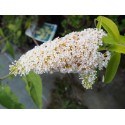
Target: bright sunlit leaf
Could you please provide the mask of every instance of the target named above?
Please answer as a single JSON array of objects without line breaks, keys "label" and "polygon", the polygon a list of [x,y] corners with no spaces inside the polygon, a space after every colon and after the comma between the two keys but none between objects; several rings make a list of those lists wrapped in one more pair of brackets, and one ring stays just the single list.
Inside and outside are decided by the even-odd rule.
[{"label": "bright sunlit leaf", "polygon": [[[101,24],[106,31],[111,35],[112,35],[115,41],[118,42],[119,40],[120,35],[119,32],[117,25],[111,20],[103,16],[99,16],[98,15],[97,20],[100,24],[101,21]],[[98,24],[97,25],[98,27]]]},{"label": "bright sunlit leaf", "polygon": [[120,38],[119,42],[114,42],[114,38],[113,40],[112,36],[109,35],[103,38],[104,45],[105,44],[107,44],[107,50],[111,51],[125,54],[125,40],[124,36],[120,36]]},{"label": "bright sunlit leaf", "polygon": [[113,79],[114,78],[118,68],[120,62],[121,56],[121,54],[119,53],[114,53],[116,52],[112,53],[110,61],[108,63],[108,67],[107,65],[106,72],[104,78],[104,82],[106,83],[110,83]]}]

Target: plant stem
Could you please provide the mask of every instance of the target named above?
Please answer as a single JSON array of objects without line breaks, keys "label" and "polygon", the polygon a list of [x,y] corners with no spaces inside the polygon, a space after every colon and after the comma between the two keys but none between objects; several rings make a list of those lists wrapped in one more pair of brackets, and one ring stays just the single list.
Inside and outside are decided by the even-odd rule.
[{"label": "plant stem", "polygon": [[12,34],[4,38],[0,41],[0,44],[5,41],[10,37],[14,34]]},{"label": "plant stem", "polygon": [[39,46],[38,42],[32,38],[32,39],[37,46]]},{"label": "plant stem", "polygon": [[2,77],[0,77],[0,80],[3,80],[9,77],[10,75],[11,77],[11,74],[7,74],[9,75],[6,75]]}]

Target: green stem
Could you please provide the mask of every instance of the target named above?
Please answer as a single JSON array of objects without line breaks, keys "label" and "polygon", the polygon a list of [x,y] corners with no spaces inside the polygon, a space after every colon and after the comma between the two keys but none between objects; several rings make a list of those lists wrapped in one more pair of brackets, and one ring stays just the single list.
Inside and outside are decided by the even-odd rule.
[{"label": "green stem", "polygon": [[97,50],[100,51],[107,50],[106,47],[101,47]]},{"label": "green stem", "polygon": [[8,36],[1,40],[0,39],[0,44],[7,40],[7,39],[13,35],[14,34],[12,34]]},{"label": "green stem", "polygon": [[101,29],[102,21],[102,17],[98,22],[96,27],[100,30]]},{"label": "green stem", "polygon": [[0,80],[3,80],[9,77],[10,75],[11,77],[11,74],[7,74],[9,75],[6,75],[2,77],[0,77]]}]

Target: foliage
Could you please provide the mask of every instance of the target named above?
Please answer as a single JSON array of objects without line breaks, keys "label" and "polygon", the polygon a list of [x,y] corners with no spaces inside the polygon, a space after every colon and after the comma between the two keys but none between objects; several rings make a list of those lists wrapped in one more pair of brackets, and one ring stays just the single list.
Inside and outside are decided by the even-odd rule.
[{"label": "foliage", "polygon": [[70,16],[72,15],[68,16],[65,16],[65,18],[61,23],[64,30],[62,34],[62,36],[63,36],[73,31],[80,31],[84,29],[84,28],[93,27],[94,27],[93,20],[95,17],[96,16],[89,16],[75,15]]},{"label": "foliage", "polygon": [[[26,76],[22,77],[22,78],[26,85],[26,89],[34,102],[38,108],[42,108],[42,81],[40,76],[39,75],[32,72],[31,72]],[[11,76],[7,75],[7,77],[6,76],[0,79],[0,104],[7,108],[15,108],[19,109],[20,108],[24,108],[24,105],[18,102],[18,97],[13,93],[8,85],[1,83],[2,80],[6,78],[9,77]]]},{"label": "foliage", "polygon": [[111,58],[109,62],[106,70],[106,74],[104,78],[104,82],[108,83],[112,81],[117,71],[120,61],[121,53],[125,53],[125,36],[120,35],[117,25],[111,20],[105,17],[101,16],[99,16],[98,18],[97,16],[98,25],[97,23],[97,28],[99,28],[100,30],[101,26],[105,29],[108,34],[106,37],[106,40],[104,37],[103,41],[105,45],[103,49],[104,50],[108,50],[114,53],[111,54]]},{"label": "foliage", "polygon": [[[66,15],[68,16],[63,16],[65,17],[63,21],[61,23],[63,30],[62,36],[63,34],[63,36],[67,34],[68,33],[72,32],[73,31],[79,31],[85,29],[83,28],[95,27],[94,22],[93,24],[93,20],[98,16],[91,15],[87,16],[89,15],[68,15],[70,16]],[[107,15],[109,16],[105,16],[107,17],[113,21],[119,28],[119,30],[122,35],[125,34],[125,20],[124,16],[116,15]]]},{"label": "foliage", "polygon": [[2,21],[0,32],[1,30],[0,34],[1,32],[0,36],[1,35],[4,41],[5,38],[6,40],[11,42],[15,44],[20,46],[26,44],[27,40],[26,42],[27,38],[26,40],[27,37],[25,37],[25,31],[31,24],[33,20],[33,16],[4,16],[3,15],[2,19],[1,23]]},{"label": "foliage", "polygon": [[111,35],[114,40],[114,41],[118,41],[119,40],[119,36],[120,36],[118,28],[116,24],[111,20],[105,17],[101,16],[100,16],[96,18],[98,19],[97,20],[100,25],[99,24],[99,28],[97,23],[97,28],[101,29],[101,24],[103,26],[106,31],[107,31],[109,35]]},{"label": "foliage", "polygon": [[11,43],[7,41],[3,49],[2,48],[2,52],[6,52],[5,51],[9,53],[14,59],[15,55],[15,51]]},{"label": "foliage", "polygon": [[121,57],[121,54],[114,52],[113,52],[110,60],[108,64],[108,66],[105,74],[105,78],[104,82],[106,83],[110,83],[113,79],[117,71],[120,61]]},{"label": "foliage", "polygon": [[0,84],[0,104],[7,108],[12,109],[18,109],[22,108],[20,109],[24,108],[24,105],[20,103],[19,104],[18,98],[11,90],[9,86],[7,85]]},{"label": "foliage", "polygon": [[122,16],[118,15],[109,15],[111,16],[106,16],[113,21],[114,23],[115,21],[115,23],[118,27],[121,34],[124,35],[125,33],[125,16],[121,15]]},{"label": "foliage", "polygon": [[25,45],[26,47],[27,43],[27,39],[28,39],[25,34],[25,30],[29,27],[34,19],[36,19],[36,15],[35,17],[31,16],[11,16],[13,15],[9,16],[6,15],[1,17],[0,33],[0,44],[4,43],[4,48],[3,46],[2,52],[3,52],[7,51],[14,59],[14,49],[12,45],[13,44],[19,47],[21,47]]},{"label": "foliage", "polygon": [[34,102],[38,108],[42,108],[42,83],[41,79],[39,75],[32,72],[30,72],[30,73],[22,78],[26,84],[26,89],[32,98]]}]

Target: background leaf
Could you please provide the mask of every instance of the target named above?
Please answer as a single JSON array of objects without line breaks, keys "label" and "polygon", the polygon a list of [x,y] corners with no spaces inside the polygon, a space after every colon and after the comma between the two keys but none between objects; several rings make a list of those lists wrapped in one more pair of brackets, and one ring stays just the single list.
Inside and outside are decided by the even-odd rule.
[{"label": "background leaf", "polygon": [[19,31],[18,30],[16,34],[18,38],[19,37],[20,37],[22,33],[20,30]]},{"label": "background leaf", "polygon": [[110,83],[113,79],[114,78],[118,68],[120,62],[121,54],[119,53],[113,52],[115,53],[112,53],[110,61],[109,60],[108,64],[105,75],[104,80],[105,83]]},{"label": "background leaf", "polygon": [[17,26],[13,24],[9,24],[8,27],[8,29],[12,31],[13,32],[15,32],[17,30]]},{"label": "background leaf", "polygon": [[20,103],[19,102],[17,97],[11,90],[9,86],[5,85],[2,85],[1,83],[0,88],[0,104],[7,108],[12,109],[23,109],[24,107],[24,105]]},{"label": "background leaf", "polygon": [[4,37],[4,34],[2,28],[0,28],[0,36]]},{"label": "background leaf", "polygon": [[[116,24],[111,20],[103,16],[98,16],[97,19],[98,22],[99,20],[99,24],[101,20],[101,24],[106,31],[111,35],[112,35],[115,41],[119,41],[119,35],[120,37],[119,31]],[[98,25],[98,24],[97,23],[97,25]]]},{"label": "background leaf", "polygon": [[7,41],[4,48],[2,49],[2,53],[3,52],[7,51],[14,59],[15,55],[14,49],[11,43]]},{"label": "background leaf", "polygon": [[42,84],[41,77],[39,75],[32,72],[30,72],[30,73],[22,78],[26,84],[26,89],[32,98],[34,102],[38,108],[42,108]]}]

